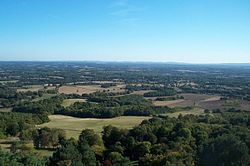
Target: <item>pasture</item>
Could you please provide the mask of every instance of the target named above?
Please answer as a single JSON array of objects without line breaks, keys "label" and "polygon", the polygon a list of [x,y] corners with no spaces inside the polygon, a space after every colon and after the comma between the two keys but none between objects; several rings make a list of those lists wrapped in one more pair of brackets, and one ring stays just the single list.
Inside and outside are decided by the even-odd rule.
[{"label": "pasture", "polygon": [[37,85],[27,85],[29,86],[25,86],[18,88],[17,87],[17,92],[29,92],[27,91],[36,92],[46,90],[55,90],[56,88],[55,86],[51,86]]},{"label": "pasture", "polygon": [[176,111],[172,113],[168,113],[164,114],[161,115],[166,115],[170,117],[175,117],[177,118],[180,114],[183,115],[183,116],[192,114],[193,115],[200,115],[204,114],[204,109],[196,107],[193,108],[188,110],[181,108],[176,108]]},{"label": "pasture", "polygon": [[146,93],[154,91],[152,90],[138,90],[140,91],[136,91],[132,92],[132,94],[143,95]]},{"label": "pasture", "polygon": [[12,110],[12,108],[0,108],[0,112],[11,112]]},{"label": "pasture", "polygon": [[35,102],[38,101],[46,99],[49,99],[57,95],[58,94],[48,94],[46,93],[41,96],[43,97],[39,97],[32,100],[33,101]]},{"label": "pasture", "polygon": [[26,92],[31,91],[32,92],[36,92],[40,90],[44,90],[44,86],[42,85],[32,85],[28,86],[25,86],[21,88],[19,88],[18,87],[17,92]]},{"label": "pasture", "polygon": [[59,88],[59,93],[64,94],[76,94],[80,95],[84,94],[88,94],[96,92],[102,92],[104,91],[109,92],[113,92],[115,93],[120,92],[124,92],[125,85],[121,84],[122,85],[118,85],[107,88],[102,88],[101,85],[83,85],[67,86],[63,86]]},{"label": "pasture", "polygon": [[115,118],[109,119],[105,119],[85,118],[77,118],[68,116],[58,115],[50,115],[49,118],[50,118],[50,122],[40,125],[36,126],[40,128],[42,127],[57,128],[59,128],[65,130],[66,134],[66,135],[69,139],[70,137],[77,138],[82,130],[85,129],[92,129],[96,132],[100,134],[102,131],[103,126],[112,125],[119,128],[129,129],[135,126],[140,124],[143,120],[149,119],[152,117],[134,116],[123,116]]},{"label": "pasture", "polygon": [[4,139],[0,139],[0,148],[5,151],[10,151],[11,145],[13,142],[17,142],[21,143],[18,145],[23,147],[23,149],[29,150],[37,156],[42,158],[43,157],[48,157],[52,156],[52,155],[54,151],[49,149],[35,149],[33,145],[33,142],[32,141],[26,142],[21,142],[19,138],[17,137],[8,137]]},{"label": "pasture", "polygon": [[86,99],[65,99],[62,104],[63,107],[68,107],[72,105],[77,102],[86,102]]}]

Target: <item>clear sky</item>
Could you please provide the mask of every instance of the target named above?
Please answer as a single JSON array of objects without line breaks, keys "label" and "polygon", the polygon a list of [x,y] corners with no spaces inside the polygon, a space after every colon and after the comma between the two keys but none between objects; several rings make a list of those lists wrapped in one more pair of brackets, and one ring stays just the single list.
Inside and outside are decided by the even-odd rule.
[{"label": "clear sky", "polygon": [[172,62],[203,63],[250,63],[250,0],[0,0],[0,60],[83,60],[120,61],[149,61]]}]

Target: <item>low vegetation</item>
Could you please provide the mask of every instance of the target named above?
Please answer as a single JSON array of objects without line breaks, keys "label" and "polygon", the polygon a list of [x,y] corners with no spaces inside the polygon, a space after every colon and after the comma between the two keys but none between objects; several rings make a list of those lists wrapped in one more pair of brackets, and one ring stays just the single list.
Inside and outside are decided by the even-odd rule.
[{"label": "low vegetation", "polygon": [[66,133],[67,138],[74,137],[72,138],[76,138],[78,137],[80,132],[84,129],[93,129],[96,133],[101,134],[103,126],[112,125],[119,128],[128,129],[138,125],[144,120],[150,119],[152,117],[139,116],[141,117],[135,116],[123,116],[115,118],[109,119],[94,119],[86,118],[88,119],[81,118],[77,118],[68,116],[58,115],[51,115],[50,117],[49,115],[50,122],[42,124],[37,127],[41,128],[43,127],[56,128],[63,129]]}]

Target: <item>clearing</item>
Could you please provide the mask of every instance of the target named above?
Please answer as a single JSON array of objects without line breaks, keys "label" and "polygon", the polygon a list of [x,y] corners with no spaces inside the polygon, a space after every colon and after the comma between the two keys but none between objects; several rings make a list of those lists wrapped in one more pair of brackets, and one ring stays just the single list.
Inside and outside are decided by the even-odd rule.
[{"label": "clearing", "polygon": [[152,90],[139,90],[137,91],[132,92],[132,94],[143,95],[146,93],[154,91]]},{"label": "clearing", "polygon": [[40,90],[44,90],[44,86],[42,85],[32,85],[28,86],[25,86],[21,88],[19,88],[18,87],[17,92],[28,92],[29,91],[34,92],[38,92]]},{"label": "clearing", "polygon": [[101,85],[80,85],[76,86],[63,86],[59,88],[59,93],[64,94],[76,94],[80,95],[84,94],[88,94],[100,91],[100,92],[104,91],[109,92],[113,92],[115,93],[120,92],[124,92],[125,90],[125,85],[120,85],[114,86],[107,88],[101,88]]},{"label": "clearing", "polygon": [[103,126],[112,125],[119,128],[124,128],[129,129],[135,126],[140,124],[143,120],[149,119],[152,117],[138,116],[123,116],[110,119],[105,119],[85,118],[77,118],[69,116],[57,115],[50,115],[49,117],[51,121],[38,126],[39,127],[46,127],[44,126],[51,128],[59,128],[65,130],[66,134],[66,135],[69,139],[70,137],[77,138],[82,130],[85,129],[92,129],[96,132],[100,134],[102,131]]},{"label": "clearing", "polygon": [[66,94],[79,94],[77,95],[88,94],[93,93],[101,90],[102,88],[100,86],[96,85],[85,85],[83,86],[63,86],[59,88],[59,93]]},{"label": "clearing", "polygon": [[12,108],[0,108],[0,112],[11,112],[12,110]]},{"label": "clearing", "polygon": [[175,117],[177,118],[181,113],[183,116],[192,114],[193,115],[200,115],[204,114],[204,109],[196,107],[194,108],[193,108],[189,110],[184,110],[181,108],[176,108],[176,112],[163,114],[161,115],[166,115],[170,117]]},{"label": "clearing", "polygon": [[63,107],[68,107],[72,105],[77,102],[86,102],[86,99],[65,99],[62,104]]},{"label": "clearing", "polygon": [[48,94],[46,93],[42,95],[42,97],[35,98],[33,101],[38,101],[46,99],[49,99],[53,97],[57,96],[57,94]]}]

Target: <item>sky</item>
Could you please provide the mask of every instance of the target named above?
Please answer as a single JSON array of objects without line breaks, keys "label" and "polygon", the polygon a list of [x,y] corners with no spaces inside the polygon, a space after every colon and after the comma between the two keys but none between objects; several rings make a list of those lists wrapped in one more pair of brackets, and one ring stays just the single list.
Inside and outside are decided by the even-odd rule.
[{"label": "sky", "polygon": [[116,61],[137,61],[170,62],[201,63],[250,63],[250,0],[0,0],[0,61]]}]

